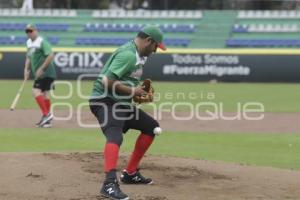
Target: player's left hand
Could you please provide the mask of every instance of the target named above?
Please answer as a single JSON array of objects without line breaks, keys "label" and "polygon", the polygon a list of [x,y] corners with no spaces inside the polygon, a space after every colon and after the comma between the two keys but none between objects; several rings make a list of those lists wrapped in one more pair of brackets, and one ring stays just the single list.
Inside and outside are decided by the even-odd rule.
[{"label": "player's left hand", "polygon": [[148,103],[153,102],[154,90],[154,88],[152,86],[152,81],[149,79],[147,79],[143,81],[142,88],[146,93],[140,96],[134,96],[133,101],[140,104],[143,103]]},{"label": "player's left hand", "polygon": [[44,74],[45,73],[42,67],[41,67],[36,71],[35,78],[36,76],[36,80],[37,78],[41,78]]}]

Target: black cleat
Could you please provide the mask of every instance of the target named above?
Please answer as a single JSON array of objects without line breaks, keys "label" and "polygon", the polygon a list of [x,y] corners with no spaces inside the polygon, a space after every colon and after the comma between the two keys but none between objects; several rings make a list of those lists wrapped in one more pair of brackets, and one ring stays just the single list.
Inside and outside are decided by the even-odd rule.
[{"label": "black cleat", "polygon": [[40,120],[40,121],[35,124],[37,126],[35,127],[40,127],[41,122],[42,123],[44,116],[42,116]]},{"label": "black cleat", "polygon": [[51,128],[52,126],[51,121],[49,121],[44,124],[38,127],[43,128]]},{"label": "black cleat", "polygon": [[104,182],[102,187],[100,191],[100,194],[105,197],[114,200],[129,200],[129,199],[128,195],[124,194],[121,190],[117,181],[116,179],[114,182]]},{"label": "black cleat", "polygon": [[41,124],[40,122],[39,127],[41,127],[45,124],[52,121],[53,117],[52,113],[48,113],[48,115],[42,117]]},{"label": "black cleat", "polygon": [[127,174],[129,173],[125,170],[124,170],[121,175],[120,180],[122,182],[126,184],[153,184],[153,183],[152,179],[143,177],[140,173],[138,169],[135,173],[131,174]]}]

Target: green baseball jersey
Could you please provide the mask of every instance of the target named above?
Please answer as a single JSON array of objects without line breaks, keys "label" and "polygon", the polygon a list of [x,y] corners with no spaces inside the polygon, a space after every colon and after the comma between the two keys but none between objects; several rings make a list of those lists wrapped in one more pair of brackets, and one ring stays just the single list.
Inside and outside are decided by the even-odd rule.
[{"label": "green baseball jersey", "polygon": [[[43,38],[40,36],[39,36],[33,41],[30,39],[28,39],[26,44],[27,46],[27,58],[29,58],[30,59],[31,69],[32,72],[35,79],[35,74],[38,68],[41,67],[48,55],[51,54],[52,51],[51,46],[48,41]],[[55,68],[53,62],[51,62],[47,68],[42,78],[47,77],[54,78],[55,80],[56,76],[56,73]]]},{"label": "green baseball jersey", "polygon": [[132,87],[136,87],[139,83],[141,79],[143,67],[148,57],[140,57],[137,51],[136,45],[135,45],[134,41],[130,41],[117,49],[109,58],[105,64],[94,84],[91,98],[101,98],[108,97],[114,100],[122,102],[131,102],[131,98],[125,98],[124,96],[116,95],[104,88],[102,81],[103,76],[105,76],[111,80],[116,80],[120,81],[127,86]]}]

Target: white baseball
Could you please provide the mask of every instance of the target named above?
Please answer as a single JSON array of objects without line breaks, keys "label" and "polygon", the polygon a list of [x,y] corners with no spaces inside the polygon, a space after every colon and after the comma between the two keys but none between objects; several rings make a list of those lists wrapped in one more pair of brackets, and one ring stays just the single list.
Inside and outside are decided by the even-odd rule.
[{"label": "white baseball", "polygon": [[155,133],[153,134],[160,135],[162,133],[162,129],[160,127],[156,127],[157,128],[154,128],[153,132]]}]

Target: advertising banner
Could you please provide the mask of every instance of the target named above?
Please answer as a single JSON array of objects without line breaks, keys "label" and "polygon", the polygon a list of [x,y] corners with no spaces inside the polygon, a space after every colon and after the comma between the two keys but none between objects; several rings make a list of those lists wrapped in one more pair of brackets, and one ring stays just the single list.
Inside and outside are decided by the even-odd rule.
[{"label": "advertising banner", "polygon": [[[143,76],[154,80],[163,81],[211,81],[234,82],[300,82],[300,66],[299,68],[300,59],[300,55],[291,55],[233,54],[215,54],[195,53],[191,54],[185,53],[168,53],[164,54],[153,54],[148,60],[143,70]],[[103,52],[93,52],[73,51],[71,52],[57,51],[53,61],[56,68],[58,79],[69,80],[75,80],[80,74],[98,74],[101,70],[111,53]],[[25,59],[25,52],[0,52],[0,79],[22,79]]]}]

